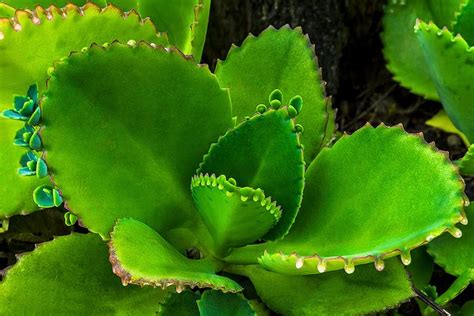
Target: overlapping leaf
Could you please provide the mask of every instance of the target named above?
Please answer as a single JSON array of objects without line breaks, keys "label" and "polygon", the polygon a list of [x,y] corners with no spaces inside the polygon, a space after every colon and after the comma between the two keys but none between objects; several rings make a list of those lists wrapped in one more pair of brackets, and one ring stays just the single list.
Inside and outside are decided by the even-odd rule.
[{"label": "overlapping leaf", "polygon": [[185,288],[209,288],[221,290],[227,292],[235,292],[243,290],[240,285],[230,279],[215,274],[216,268],[212,261],[205,259],[195,260],[189,259],[180,253],[162,237],[147,225],[132,219],[122,219],[117,222],[112,233],[112,238],[110,242],[110,260],[113,266],[114,273],[119,276],[124,284],[154,285],[163,288],[173,287],[179,293]]},{"label": "overlapping leaf", "polygon": [[290,98],[298,94],[304,99],[305,107],[298,120],[306,129],[300,140],[305,147],[305,160],[309,163],[317,154],[326,139],[332,135],[334,126],[331,105],[329,99],[325,98],[324,87],[314,49],[307,36],[303,34],[300,28],[292,29],[286,25],[280,29],[268,28],[257,37],[250,35],[244,42],[241,47],[233,47],[229,52],[225,61],[219,62],[216,68],[216,75],[223,87],[229,87],[233,106],[233,114],[240,122],[254,113],[255,106],[266,101],[268,95],[276,88],[280,89],[285,97],[282,103],[287,104]]}]

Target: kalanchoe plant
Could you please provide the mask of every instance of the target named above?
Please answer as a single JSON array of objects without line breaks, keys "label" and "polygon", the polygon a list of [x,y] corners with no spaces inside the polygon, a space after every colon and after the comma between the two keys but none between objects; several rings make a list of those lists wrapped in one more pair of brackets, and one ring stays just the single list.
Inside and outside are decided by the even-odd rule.
[{"label": "kalanchoe plant", "polygon": [[[51,55],[47,82],[39,64],[27,73],[37,80],[41,96],[16,97],[12,109],[4,112],[8,118],[21,119],[20,132],[10,134],[22,151],[10,145],[1,158],[20,175],[6,177],[3,186],[17,186],[20,201],[33,199],[40,208],[64,207],[66,223],[72,226],[77,219],[91,232],[84,234],[71,234],[40,245],[35,251],[21,258],[7,273],[0,287],[0,314],[19,314],[26,310],[25,304],[7,304],[13,300],[27,302],[39,313],[158,313],[256,315],[272,311],[283,314],[365,314],[393,307],[416,295],[404,266],[412,263],[411,251],[447,231],[456,237],[462,237],[457,222],[466,224],[464,184],[450,160],[420,136],[407,134],[402,127],[368,126],[334,141],[334,116],[329,98],[324,96],[324,87],[312,44],[299,28],[269,28],[257,37],[249,36],[240,47],[232,48],[225,61],[219,62],[214,73],[152,33],[152,39],[141,37],[142,20],[134,19],[138,34],[129,38],[118,32],[116,42],[99,36],[86,48],[71,46],[68,57]],[[70,36],[77,36],[66,22],[68,12],[76,12],[74,23],[84,23],[88,7],[98,20],[110,9],[112,14],[106,18],[117,23],[124,15],[113,6],[96,12],[96,6],[88,4],[81,8],[70,5],[63,9],[35,9],[47,16],[53,12],[66,13],[49,34],[72,32]],[[14,39],[30,39],[23,24],[13,24],[2,30],[5,51],[17,51]],[[1,211],[5,218],[20,213],[24,206],[4,192],[1,198],[10,202]],[[35,14],[29,13],[31,32],[47,19],[34,24]],[[17,74],[23,81],[27,71]]]},{"label": "kalanchoe plant", "polygon": [[[474,139],[473,110],[471,104],[474,95],[471,83],[474,78],[474,73],[472,48],[474,31],[474,0],[459,0],[437,1],[431,0],[409,1],[395,1],[389,1],[385,10],[383,39],[385,56],[388,63],[388,67],[393,73],[397,81],[414,92],[429,99],[440,100],[445,110],[439,113],[427,123],[441,128],[448,132],[459,134],[468,147],[468,151],[464,157],[457,162],[462,174],[470,176],[474,175],[474,148],[471,144]],[[428,245],[428,251],[433,257],[436,263],[443,267],[448,273],[458,277],[449,290],[435,300],[443,306],[465,289],[474,278],[471,270],[474,269],[471,226],[469,226],[463,239],[456,242],[442,238]],[[472,217],[472,211],[468,211],[468,218]]]}]

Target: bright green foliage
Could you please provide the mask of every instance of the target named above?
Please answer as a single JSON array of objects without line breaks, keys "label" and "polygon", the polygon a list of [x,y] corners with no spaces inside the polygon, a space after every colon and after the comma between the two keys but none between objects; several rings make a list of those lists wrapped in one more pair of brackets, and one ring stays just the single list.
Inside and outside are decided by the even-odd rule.
[{"label": "bright green foliage", "polygon": [[275,110],[271,109],[248,120],[231,130],[216,143],[210,149],[197,173],[205,173],[233,177],[239,186],[247,186],[253,188],[260,188],[265,192],[282,207],[282,215],[275,228],[266,235],[265,239],[275,239],[286,235],[294,221],[301,203],[304,183],[304,164],[303,151],[299,139],[299,134],[301,130],[296,127],[295,121],[290,115],[290,106]]},{"label": "bright green foliage", "polygon": [[[474,226],[472,223],[463,228],[463,238],[460,239],[446,238],[448,236],[442,236],[434,241],[434,242],[428,245],[428,251],[433,257],[435,262],[443,268],[447,272],[455,276],[459,276],[466,272],[467,270],[474,269],[474,256],[472,255],[474,252]],[[468,218],[462,222],[467,225],[467,219],[471,221],[474,220],[474,210],[471,205],[466,211]]]},{"label": "bright green foliage", "polygon": [[24,153],[24,149],[13,145],[13,139],[15,134],[24,124],[19,121],[13,121],[0,117],[0,184],[0,219],[8,218],[14,215],[21,214],[25,215],[38,209],[32,198],[31,193],[37,186],[49,183],[49,179],[42,179],[40,180],[35,177],[23,177],[19,175],[18,170],[20,166],[20,158]]},{"label": "bright green foliage", "polygon": [[243,290],[239,285],[230,279],[214,274],[217,268],[212,261],[206,259],[198,260],[192,260],[185,257],[150,227],[140,222],[130,219],[120,219],[114,227],[110,244],[110,259],[112,263],[114,272],[121,278],[124,284],[153,285],[164,289],[172,285],[179,294],[186,287],[210,288],[217,289],[227,292],[235,292]]},{"label": "bright green foliage", "polygon": [[131,39],[148,41],[164,45],[168,42],[166,38],[157,36],[154,25],[148,20],[144,21],[136,14],[132,13],[126,16],[117,8],[110,6],[103,10],[92,4],[86,4],[80,13],[78,6],[69,5],[61,10],[54,8],[46,10],[40,7],[35,9],[35,17],[25,11],[16,11],[14,24],[8,19],[0,19],[0,49],[2,53],[2,62],[0,66],[0,103],[9,102],[12,95],[23,93],[25,88],[33,82],[38,82],[41,90],[45,87],[48,67],[52,66],[53,62],[67,55],[72,51],[77,51],[95,42],[101,44],[116,40],[127,41]]},{"label": "bright green foliage", "polygon": [[459,36],[454,37],[453,33],[446,30],[439,29],[435,24],[420,22],[416,27],[416,34],[426,58],[430,61],[428,66],[431,72],[431,77],[435,85],[440,98],[446,111],[456,127],[460,129],[467,137],[470,140],[474,140],[474,111],[471,110],[471,102],[474,96],[474,90],[471,82],[474,75],[474,53],[464,39]]},{"label": "bright green foliage", "polygon": [[470,143],[466,136],[460,130],[456,128],[444,110],[440,110],[435,116],[425,122],[428,125],[439,129],[447,133],[451,133],[459,136],[467,147],[471,144]]},{"label": "bright green foliage", "polygon": [[[93,2],[99,5],[103,6],[106,2],[103,0],[96,1],[82,0],[2,0],[2,2],[8,5],[17,9],[33,9],[37,6],[41,6],[46,8],[52,5],[59,7],[63,7],[70,3],[72,3],[77,6],[81,6],[86,4],[88,2]],[[1,15],[7,17],[13,17],[13,15]]]},{"label": "bright green foliage", "polygon": [[474,1],[470,0],[464,0],[465,2],[461,7],[458,12],[456,18],[453,28],[453,34],[462,34],[463,38],[472,46],[474,43]]},{"label": "bright green foliage", "polygon": [[[332,148],[324,149],[307,169],[303,203],[297,219],[289,235],[281,241],[251,246],[236,252],[231,260],[239,260],[239,256],[248,256],[257,249],[269,251],[258,260],[265,268],[278,272],[290,274],[311,274],[344,268],[348,273],[354,272],[354,266],[361,263],[374,262],[377,269],[381,271],[384,267],[383,259],[399,254],[406,265],[411,261],[409,251],[429,241],[447,230],[457,236],[459,231],[454,225],[461,220],[464,198],[462,193],[463,184],[454,167],[443,154],[437,153],[418,136],[409,135],[400,128],[376,127],[366,126],[352,135],[341,138]],[[415,178],[410,170],[417,170]]]},{"label": "bright green foliage", "polygon": [[263,191],[260,189],[255,190],[249,187],[241,188],[231,183],[232,179],[227,180],[225,176],[222,175],[218,177],[200,174],[202,175],[193,177],[192,182],[192,195],[197,209],[202,219],[212,236],[212,243],[209,247],[220,254],[226,254],[231,248],[240,247],[256,241],[271,229],[278,221],[281,217],[281,207],[276,205],[276,201],[272,201],[270,197],[266,198]]},{"label": "bright green foliage", "polygon": [[378,272],[370,266],[364,265],[352,275],[348,275],[342,271],[312,276],[289,276],[267,271],[258,266],[252,265],[229,268],[233,272],[244,275],[250,278],[263,302],[273,310],[283,315],[352,315],[367,314],[397,305],[413,296],[410,282],[402,265],[394,259],[387,261],[387,266],[383,273]]},{"label": "bright green foliage", "polygon": [[457,278],[449,288],[447,291],[446,291],[436,299],[436,303],[440,305],[445,305],[451,301],[455,298],[467,288],[470,284],[473,279],[474,281],[474,270],[467,270]]},{"label": "bright green foliage", "polygon": [[217,315],[228,316],[256,316],[255,312],[248,301],[240,294],[227,293],[223,293],[218,291],[206,291],[197,302],[201,316],[213,316]]},{"label": "bright green foliage", "polygon": [[[305,130],[301,137],[301,141],[305,148],[305,159],[308,163],[313,159],[324,144],[323,140],[328,136],[333,134],[333,130],[326,128],[334,125],[328,120],[333,119],[331,105],[324,95],[324,87],[314,49],[307,36],[305,36],[300,28],[292,29],[286,26],[278,30],[272,27],[268,28],[257,37],[249,36],[240,47],[233,47],[229,52],[225,61],[219,62],[216,68],[216,74],[222,86],[230,88],[233,109],[233,115],[238,117],[239,122],[254,113],[256,105],[266,101],[268,96],[275,88],[279,88],[285,97],[282,102],[287,105],[291,97],[299,94],[305,102],[304,111],[299,115],[298,122],[304,126]],[[265,104],[270,107],[269,101]]]},{"label": "bright green foliage", "polygon": [[12,7],[2,2],[0,4],[0,18],[3,17],[10,17],[14,15],[15,11],[16,10]]},{"label": "bright green foliage", "polygon": [[387,61],[387,67],[394,75],[394,79],[413,92],[429,99],[437,100],[438,96],[435,87],[431,79],[428,66],[420,46],[413,32],[413,28],[417,18],[434,21],[438,24],[450,28],[455,18],[455,13],[460,7],[463,0],[389,0],[385,8],[385,14],[383,20],[383,30],[382,38],[384,45],[384,54]]},{"label": "bright green foliage", "polygon": [[68,315],[143,314],[155,314],[164,296],[164,292],[160,289],[132,287],[123,287],[119,279],[115,277],[111,270],[107,257],[107,247],[97,235],[91,234],[84,235],[75,234],[67,236],[60,237],[51,242],[40,245],[35,251],[20,258],[19,262],[8,271],[5,279],[0,285],[0,315],[20,315],[31,312],[40,315]]},{"label": "bright green foliage", "polygon": [[474,145],[470,145],[467,152],[460,160],[457,161],[461,174],[469,176],[474,176]]},{"label": "bright green foliage", "polygon": [[190,178],[209,145],[231,125],[230,103],[227,91],[220,89],[216,79],[207,68],[199,66],[176,50],[155,49],[143,43],[133,47],[116,43],[107,48],[95,46],[81,54],[74,54],[57,64],[42,105],[44,117],[44,129],[41,135],[47,154],[46,160],[54,175],[55,184],[60,188],[69,209],[91,230],[100,233],[105,239],[116,218],[131,216],[146,223],[160,232],[195,222],[195,213],[189,188]]}]

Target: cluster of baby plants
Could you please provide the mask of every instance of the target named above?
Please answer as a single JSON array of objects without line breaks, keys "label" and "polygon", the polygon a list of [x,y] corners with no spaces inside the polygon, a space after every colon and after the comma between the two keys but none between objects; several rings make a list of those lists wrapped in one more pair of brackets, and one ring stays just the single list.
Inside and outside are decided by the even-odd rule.
[{"label": "cluster of baby plants", "polygon": [[[456,162],[462,174],[469,176],[474,176],[474,148],[471,144],[474,140],[474,108],[471,103],[474,98],[474,48],[470,45],[474,45],[474,0],[390,0],[385,8],[383,40],[384,44],[384,52],[389,69],[400,84],[415,93],[428,99],[441,101],[444,109],[427,123],[460,136],[468,148],[466,155]],[[465,237],[459,240],[453,240],[442,237],[429,244],[428,251],[433,257],[435,262],[448,273],[457,277],[452,287],[450,295],[437,296],[433,290],[426,291],[441,305],[445,305],[468,286],[474,280],[474,231],[471,224],[464,232]],[[464,307],[466,315],[472,314],[474,302],[467,302]]]},{"label": "cluster of baby plants", "polygon": [[[39,214],[52,207],[63,211],[66,224],[85,227],[89,233],[72,233],[41,244],[8,269],[0,286],[0,314],[103,314],[240,315],[365,314],[390,309],[416,296],[416,288],[427,282],[426,254],[422,246],[436,239],[429,251],[452,272],[466,278],[466,259],[456,252],[455,238],[437,237],[447,232],[457,238],[462,237],[457,223],[467,224],[465,188],[456,165],[420,135],[407,134],[401,126],[367,125],[350,135],[335,136],[334,114],[330,98],[326,97],[314,47],[300,28],[269,28],[256,37],[250,34],[240,47],[233,46],[224,61],[219,61],[213,74],[206,65],[199,64],[206,32],[210,1],[206,0],[118,0],[111,3],[80,3],[49,7],[47,1],[34,8],[29,1],[13,0],[0,4],[0,76],[0,101],[5,119],[0,120],[0,215],[7,234],[11,218]],[[453,296],[454,288],[442,295]]]}]

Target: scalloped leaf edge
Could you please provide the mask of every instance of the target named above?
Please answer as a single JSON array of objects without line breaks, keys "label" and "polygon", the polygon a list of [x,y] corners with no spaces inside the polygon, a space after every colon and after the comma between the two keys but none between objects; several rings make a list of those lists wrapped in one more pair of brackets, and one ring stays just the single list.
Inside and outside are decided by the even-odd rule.
[{"label": "scalloped leaf edge", "polygon": [[[468,197],[464,193],[465,184],[463,179],[459,174],[459,168],[450,161],[448,152],[440,150],[435,146],[434,142],[427,143],[422,132],[418,133],[407,133],[401,123],[390,128],[399,128],[407,135],[420,138],[425,145],[432,149],[434,153],[443,156],[447,164],[451,165],[457,178],[460,188],[463,193],[462,201],[457,216],[453,217],[451,222],[445,224],[441,227],[433,230],[411,245],[413,246],[399,247],[393,250],[376,254],[368,252],[349,256],[343,256],[323,257],[317,254],[309,256],[301,256],[295,251],[290,254],[286,254],[280,251],[272,254],[265,250],[263,255],[258,258],[258,263],[265,268],[273,271],[273,269],[264,263],[265,260],[290,261],[295,265],[296,269],[301,269],[304,265],[314,267],[314,274],[337,270],[343,268],[347,274],[354,273],[356,265],[364,264],[373,262],[376,269],[381,272],[384,268],[384,260],[399,255],[401,260],[404,265],[409,265],[411,261],[410,251],[428,243],[445,232],[449,232],[454,237],[459,239],[462,235],[461,230],[454,225],[460,223],[467,226],[467,217],[464,208],[470,204]],[[387,128],[385,124],[381,122],[376,128]],[[368,123],[362,128],[374,128],[370,123]],[[350,137],[345,132],[341,138]],[[322,150],[331,150],[331,148],[327,147]]]}]

